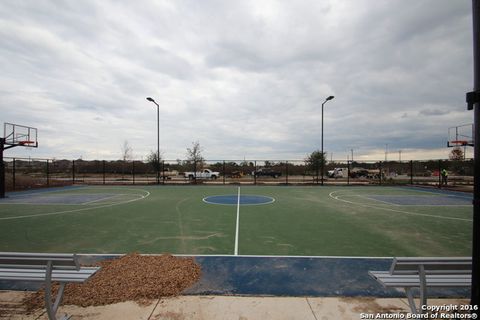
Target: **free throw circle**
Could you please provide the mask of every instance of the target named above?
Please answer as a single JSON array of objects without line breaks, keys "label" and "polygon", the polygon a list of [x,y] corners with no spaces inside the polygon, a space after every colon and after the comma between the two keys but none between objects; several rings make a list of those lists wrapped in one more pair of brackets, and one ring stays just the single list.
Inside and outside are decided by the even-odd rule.
[{"label": "free throw circle", "polygon": [[210,204],[229,205],[236,205],[240,202],[240,205],[258,205],[274,203],[275,199],[271,197],[258,195],[240,195],[240,199],[237,195],[216,195],[214,196],[210,196],[203,198],[203,201]]}]

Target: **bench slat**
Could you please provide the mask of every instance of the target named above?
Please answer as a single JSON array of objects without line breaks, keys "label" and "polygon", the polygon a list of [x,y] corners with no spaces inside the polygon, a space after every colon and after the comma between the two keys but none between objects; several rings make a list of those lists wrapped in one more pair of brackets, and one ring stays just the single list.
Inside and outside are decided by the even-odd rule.
[{"label": "bench slat", "polygon": [[[0,280],[14,280],[37,281],[45,281],[46,270],[18,269],[6,269],[0,268]],[[72,270],[61,270],[63,271],[55,270],[52,271],[52,281],[67,282],[83,282],[96,272],[100,268],[91,267],[86,268],[82,268],[78,271]]]},{"label": "bench slat", "polygon": [[421,264],[424,268],[426,274],[435,273],[455,273],[453,274],[464,273],[466,274],[471,273],[472,267],[472,259],[469,257],[456,257],[452,258],[430,257],[398,257],[394,259],[390,269],[390,274],[405,274],[412,273],[410,274],[418,273],[419,267]]},{"label": "bench slat", "polygon": [[51,262],[54,268],[59,268],[63,267],[73,269],[78,269],[80,266],[76,254],[69,254],[47,253],[34,253],[12,252],[0,252],[0,267],[10,267],[14,268],[19,266],[22,267],[30,267],[35,268],[39,266],[46,268],[47,263]]},{"label": "bench slat", "polygon": [[[386,271],[370,271],[369,274],[385,286],[388,287],[420,287],[420,277],[417,275],[391,275]],[[439,286],[437,287],[445,286],[452,287],[459,286],[457,287],[470,286],[471,284],[471,275],[427,275],[426,278],[428,286]]]}]

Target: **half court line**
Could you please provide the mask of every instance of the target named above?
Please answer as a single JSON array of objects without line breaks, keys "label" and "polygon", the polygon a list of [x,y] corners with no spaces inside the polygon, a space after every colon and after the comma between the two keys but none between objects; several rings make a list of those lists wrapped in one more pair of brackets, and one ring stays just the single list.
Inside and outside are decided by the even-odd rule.
[{"label": "half court line", "polygon": [[238,249],[239,231],[239,220],[240,202],[240,187],[238,187],[237,207],[236,218],[236,227],[235,238],[235,242],[234,255],[237,256],[238,254]]}]

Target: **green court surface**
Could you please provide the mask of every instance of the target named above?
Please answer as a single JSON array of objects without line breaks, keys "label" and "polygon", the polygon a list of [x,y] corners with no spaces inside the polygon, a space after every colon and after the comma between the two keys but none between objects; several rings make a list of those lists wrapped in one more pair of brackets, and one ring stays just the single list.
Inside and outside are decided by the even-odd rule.
[{"label": "green court surface", "polygon": [[[127,253],[125,252],[224,255],[341,256],[364,256],[379,257],[402,256],[467,256],[471,254],[472,211],[471,194],[442,192],[434,190],[394,187],[378,187],[216,186],[142,186],[120,187],[79,187],[10,194],[8,198],[0,200],[0,251],[107,253]],[[203,199],[212,196],[227,196],[233,203],[214,204]],[[248,203],[254,194],[271,200],[264,204]]]}]

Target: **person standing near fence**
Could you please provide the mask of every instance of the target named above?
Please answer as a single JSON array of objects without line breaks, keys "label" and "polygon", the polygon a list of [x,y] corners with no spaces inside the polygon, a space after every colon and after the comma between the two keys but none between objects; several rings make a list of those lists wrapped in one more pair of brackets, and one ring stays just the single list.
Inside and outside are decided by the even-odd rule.
[{"label": "person standing near fence", "polygon": [[441,172],[442,180],[442,184],[447,185],[448,181],[448,171],[446,169],[442,169]]}]

